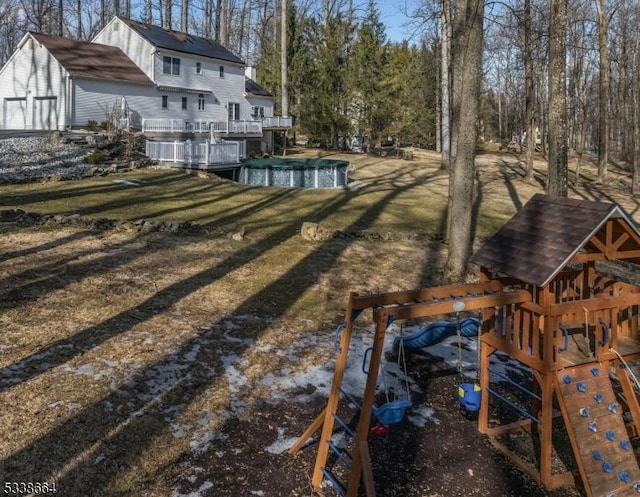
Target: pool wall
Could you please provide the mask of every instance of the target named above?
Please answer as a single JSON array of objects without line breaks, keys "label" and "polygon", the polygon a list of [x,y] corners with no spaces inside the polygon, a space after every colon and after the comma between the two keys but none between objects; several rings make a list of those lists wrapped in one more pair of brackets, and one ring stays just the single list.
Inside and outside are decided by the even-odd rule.
[{"label": "pool wall", "polygon": [[245,184],[259,186],[270,186],[296,188],[333,188],[346,186],[348,179],[348,173],[349,163],[345,161],[326,159],[298,159],[270,158],[268,159],[246,159],[242,161],[239,177],[239,181]]}]

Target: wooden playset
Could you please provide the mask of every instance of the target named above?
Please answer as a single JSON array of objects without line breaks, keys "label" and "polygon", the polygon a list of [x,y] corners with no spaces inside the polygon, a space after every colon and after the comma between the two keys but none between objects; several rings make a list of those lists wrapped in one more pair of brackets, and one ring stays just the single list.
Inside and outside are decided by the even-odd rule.
[{"label": "wooden playset", "polygon": [[[479,374],[477,391],[478,429],[522,470],[548,489],[574,484],[574,472],[553,473],[553,424],[563,420],[587,497],[640,496],[640,470],[630,440],[639,434],[640,410],[628,361],[640,358],[639,312],[640,308],[640,288],[611,275],[605,267],[621,261],[640,263],[640,232],[626,213],[615,204],[536,195],[506,224],[475,253],[471,261],[481,266],[481,277],[478,283],[435,287],[421,290],[349,297],[344,323],[336,331],[337,362],[327,405],[289,451],[296,455],[314,434],[320,430],[312,486],[321,493],[325,481],[341,496],[355,497],[362,489],[368,497],[376,496],[368,443],[376,413],[376,393],[386,331],[393,321],[433,317],[477,311],[481,316],[479,331]],[[342,389],[354,322],[365,309],[371,312],[375,326],[373,345],[364,357],[368,364],[366,384],[361,400]],[[519,387],[530,394],[530,402],[524,406],[510,401],[494,386],[490,371],[490,357],[499,351],[532,371],[533,389]],[[514,432],[530,432],[536,446],[536,463],[527,461],[500,440]],[[493,427],[489,422],[490,402],[506,402],[520,413],[518,422]],[[358,411],[355,427],[349,424],[339,412],[345,402]],[[351,440],[349,447],[339,446],[333,441],[338,431]],[[400,402],[398,421],[411,402]],[[332,469],[334,462],[343,466],[341,471]],[[467,392],[459,390],[461,405]]]}]

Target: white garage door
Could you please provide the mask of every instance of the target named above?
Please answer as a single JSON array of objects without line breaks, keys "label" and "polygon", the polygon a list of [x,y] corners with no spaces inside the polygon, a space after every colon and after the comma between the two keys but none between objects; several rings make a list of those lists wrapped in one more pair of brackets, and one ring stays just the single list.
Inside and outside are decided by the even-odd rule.
[{"label": "white garage door", "polygon": [[6,129],[25,129],[26,125],[26,98],[6,98],[4,104],[4,120],[3,127]]},{"label": "white garage door", "polygon": [[34,97],[34,105],[33,109],[34,113],[33,117],[34,121],[33,123],[34,129],[41,129],[48,130],[57,128],[57,97]]}]

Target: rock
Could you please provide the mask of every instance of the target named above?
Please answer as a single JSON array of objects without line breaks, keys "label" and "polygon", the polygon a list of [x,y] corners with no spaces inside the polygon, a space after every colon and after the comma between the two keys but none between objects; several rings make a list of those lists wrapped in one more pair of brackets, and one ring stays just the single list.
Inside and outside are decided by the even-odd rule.
[{"label": "rock", "polygon": [[311,241],[321,241],[336,237],[338,232],[334,230],[329,230],[321,226],[317,223],[309,222],[304,222],[301,229],[301,235],[304,240]]},{"label": "rock", "polygon": [[308,222],[304,222],[301,229],[301,235],[304,240],[309,241],[315,241],[318,227],[317,223]]}]

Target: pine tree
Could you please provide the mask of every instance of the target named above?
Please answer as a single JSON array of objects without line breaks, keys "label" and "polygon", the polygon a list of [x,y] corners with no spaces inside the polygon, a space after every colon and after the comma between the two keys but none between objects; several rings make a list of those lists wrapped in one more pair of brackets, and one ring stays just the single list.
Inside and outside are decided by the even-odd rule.
[{"label": "pine tree", "polygon": [[381,21],[379,12],[374,1],[369,0],[367,12],[358,29],[349,64],[351,69],[349,80],[350,93],[352,97],[351,109],[358,134],[367,137],[370,145],[379,146],[382,132],[390,125],[388,101],[383,90],[383,81],[385,68],[388,58],[388,50],[384,25]]}]

